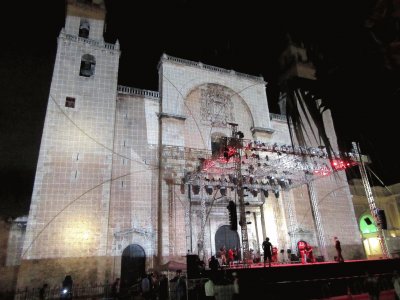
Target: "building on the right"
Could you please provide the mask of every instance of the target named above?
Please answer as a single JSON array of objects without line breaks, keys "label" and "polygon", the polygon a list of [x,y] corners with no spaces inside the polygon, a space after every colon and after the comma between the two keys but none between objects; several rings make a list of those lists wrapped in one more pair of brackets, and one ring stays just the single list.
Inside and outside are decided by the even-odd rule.
[{"label": "building on the right", "polygon": [[[389,186],[381,186],[379,185],[371,186],[372,193],[377,208],[379,212],[383,235],[391,257],[395,258],[400,256],[400,218],[399,214],[400,192],[400,183]],[[364,185],[360,179],[351,179],[349,182],[350,190],[353,197],[354,210],[356,215],[366,256],[369,259],[378,259],[384,257],[380,245],[378,232],[379,226],[374,218],[370,209]]]}]

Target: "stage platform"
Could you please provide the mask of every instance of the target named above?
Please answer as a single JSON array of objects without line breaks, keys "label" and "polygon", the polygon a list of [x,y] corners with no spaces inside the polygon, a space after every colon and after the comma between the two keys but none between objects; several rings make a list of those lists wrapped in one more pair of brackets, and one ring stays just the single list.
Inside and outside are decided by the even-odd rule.
[{"label": "stage platform", "polygon": [[[263,263],[244,265],[236,265],[230,268],[224,268],[218,271],[215,275],[217,283],[222,284],[229,281],[232,277],[232,272],[236,272],[240,279],[241,294],[247,297],[259,297],[260,294],[269,299],[322,299],[336,296],[345,295],[349,292],[355,295],[365,292],[363,285],[366,273],[375,274],[379,277],[383,291],[393,289],[391,282],[392,274],[394,270],[400,271],[400,258],[395,259],[361,260],[349,260],[342,263],[334,262],[320,262],[303,264],[299,263],[281,264],[274,264],[270,267],[264,267]],[[198,276],[203,278],[212,276],[211,270],[203,270]]]}]

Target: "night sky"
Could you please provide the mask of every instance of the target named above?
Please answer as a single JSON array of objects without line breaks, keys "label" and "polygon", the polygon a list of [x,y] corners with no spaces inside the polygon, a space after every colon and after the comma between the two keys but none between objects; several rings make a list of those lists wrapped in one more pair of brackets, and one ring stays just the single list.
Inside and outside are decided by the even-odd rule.
[{"label": "night sky", "polygon": [[[143,89],[158,90],[158,78],[157,65],[162,53],[257,76],[261,74],[268,83],[267,92],[271,112],[277,113],[277,58],[284,44],[286,33],[316,46],[324,56],[319,73],[335,123],[340,145],[343,151],[350,151],[352,141],[359,142],[362,152],[372,158],[370,183],[389,185],[400,182],[400,157],[396,146],[399,126],[398,102],[400,98],[400,64],[388,66],[384,59],[385,55],[371,34],[371,30],[365,26],[365,22],[372,13],[374,1],[293,1],[281,0],[274,4],[261,5],[248,2],[235,3],[227,0],[171,1],[127,1],[111,0],[108,6],[106,41],[113,43],[117,38],[121,45],[119,84]],[[1,179],[0,200],[0,215],[15,217],[28,212],[56,50],[57,36],[64,25],[65,15],[64,1],[58,0],[40,1],[12,2],[8,8],[9,14],[1,19],[2,43],[0,50],[0,175]],[[376,33],[384,39],[391,39],[391,23]],[[349,177],[356,176],[357,171],[349,170]]]}]

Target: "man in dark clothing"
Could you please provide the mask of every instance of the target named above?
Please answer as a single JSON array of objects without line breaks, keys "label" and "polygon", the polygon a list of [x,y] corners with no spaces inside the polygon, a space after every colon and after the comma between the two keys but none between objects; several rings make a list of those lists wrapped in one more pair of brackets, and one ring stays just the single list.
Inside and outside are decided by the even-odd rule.
[{"label": "man in dark clothing", "polygon": [[209,264],[209,268],[214,272],[219,270],[220,266],[218,259],[217,260],[215,256],[212,256],[210,261]]},{"label": "man in dark clothing", "polygon": [[181,276],[182,270],[178,269],[177,271],[176,269],[176,276],[175,274],[174,278],[171,279],[170,282],[177,282],[178,280]]},{"label": "man in dark clothing", "polygon": [[334,237],[335,244],[335,248],[337,252],[337,261],[340,262],[344,262],[344,258],[343,260],[341,245],[339,239],[336,237]]},{"label": "man in dark clothing", "polygon": [[61,297],[59,298],[64,299],[72,299],[73,295],[72,293],[73,287],[73,281],[71,275],[67,275],[63,281],[62,284]]},{"label": "man in dark clothing", "polygon": [[186,278],[185,276],[181,276],[178,280],[176,284],[176,294],[177,300],[184,300],[187,298],[186,293],[187,293],[186,284]]},{"label": "man in dark clothing", "polygon": [[118,299],[119,297],[120,278],[116,278],[116,279],[113,283],[111,287],[112,300],[113,299]]},{"label": "man in dark clothing", "polygon": [[160,278],[159,287],[159,300],[167,300],[168,298],[168,279],[166,275],[165,274],[161,274]]},{"label": "man in dark clothing", "polygon": [[141,285],[141,293],[142,297],[146,300],[149,300],[151,295],[151,291],[150,280],[147,274],[143,274],[142,276]]},{"label": "man in dark clothing", "polygon": [[47,292],[48,284],[43,284],[42,288],[39,291],[39,299],[41,300],[45,300],[47,295]]},{"label": "man in dark clothing", "polygon": [[269,239],[267,236],[266,239],[262,244],[262,246],[264,253],[264,267],[266,267],[266,262],[268,258],[269,266],[270,267],[271,267],[272,255],[272,250],[273,246],[272,245],[269,241]]}]

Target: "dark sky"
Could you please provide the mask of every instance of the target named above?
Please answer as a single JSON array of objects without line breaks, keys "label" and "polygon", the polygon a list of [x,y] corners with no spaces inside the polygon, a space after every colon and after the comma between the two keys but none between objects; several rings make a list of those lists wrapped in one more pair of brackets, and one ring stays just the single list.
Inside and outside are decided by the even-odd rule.
[{"label": "dark sky", "polygon": [[[121,44],[121,51],[119,84],[140,88],[154,90],[158,89],[157,65],[162,53],[254,75],[262,75],[268,83],[267,91],[272,112],[278,113],[276,103],[277,57],[284,44],[286,31],[317,46],[324,55],[324,62],[321,66],[321,77],[334,118],[338,137],[344,151],[348,151],[352,141],[360,142],[361,151],[372,158],[371,169],[386,186],[400,181],[400,158],[396,147],[399,126],[398,108],[400,80],[398,69],[388,70],[384,62],[384,55],[364,25],[367,18],[371,14],[374,1],[295,1],[281,0],[274,4],[260,4],[222,0],[174,1],[132,1],[112,0],[108,6],[106,41],[113,42],[118,38]],[[0,214],[15,216],[28,212],[29,206],[56,49],[57,36],[64,24],[65,6],[63,0],[9,2],[8,16],[2,17],[2,44],[0,52],[0,125]],[[372,184],[380,184],[379,180],[373,177]]]}]

